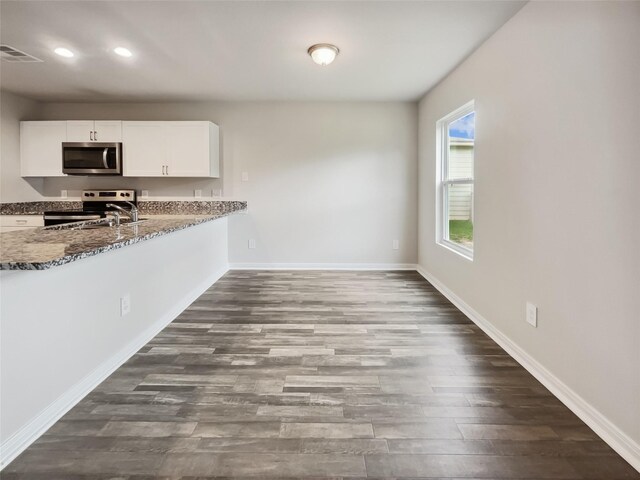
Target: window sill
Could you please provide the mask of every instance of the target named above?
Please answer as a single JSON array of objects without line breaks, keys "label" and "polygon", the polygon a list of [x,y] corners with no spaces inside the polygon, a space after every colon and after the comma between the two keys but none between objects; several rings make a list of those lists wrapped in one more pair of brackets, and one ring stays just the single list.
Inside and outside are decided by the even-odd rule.
[{"label": "window sill", "polygon": [[446,240],[440,240],[442,241],[436,242],[439,246],[443,247],[448,250],[453,252],[469,261],[473,262],[473,250],[463,247],[453,242]]}]

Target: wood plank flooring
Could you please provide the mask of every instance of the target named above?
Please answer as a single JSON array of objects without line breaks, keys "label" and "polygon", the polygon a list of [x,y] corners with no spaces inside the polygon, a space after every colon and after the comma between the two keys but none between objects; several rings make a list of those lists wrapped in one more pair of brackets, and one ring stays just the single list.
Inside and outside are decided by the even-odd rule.
[{"label": "wood plank flooring", "polygon": [[415,272],[234,272],[229,272],[185,312],[64,417],[1,473],[4,480],[117,480],[239,478],[314,478],[603,479],[640,479],[639,475],[550,393]]}]

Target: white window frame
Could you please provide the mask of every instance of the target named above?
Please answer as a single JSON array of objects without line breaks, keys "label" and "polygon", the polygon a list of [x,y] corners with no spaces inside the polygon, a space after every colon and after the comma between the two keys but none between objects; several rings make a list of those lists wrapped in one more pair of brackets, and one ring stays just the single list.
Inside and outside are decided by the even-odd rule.
[{"label": "white window frame", "polygon": [[[475,111],[475,101],[472,100],[436,122],[436,133],[437,137],[436,150],[436,243],[472,261],[474,253],[472,249],[449,240],[448,203],[448,186],[459,184],[475,184],[475,141],[474,145],[474,174],[472,178],[450,180],[447,178],[449,155],[449,141],[448,130],[451,123]],[[474,202],[472,202],[472,218],[475,218],[474,211]]]}]

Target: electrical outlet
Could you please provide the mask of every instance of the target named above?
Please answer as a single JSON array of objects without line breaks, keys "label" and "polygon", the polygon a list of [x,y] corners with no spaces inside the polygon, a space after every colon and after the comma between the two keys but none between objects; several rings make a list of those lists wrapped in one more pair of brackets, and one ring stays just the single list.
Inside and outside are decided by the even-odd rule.
[{"label": "electrical outlet", "polygon": [[256,243],[255,239],[249,239],[248,242],[248,248],[251,249],[255,249],[256,247]]},{"label": "electrical outlet", "polygon": [[392,246],[393,250],[398,250],[399,248],[399,240],[395,239],[394,239],[392,243]]},{"label": "electrical outlet", "polygon": [[149,191],[147,190],[141,190],[141,197],[143,198],[147,198],[149,195]]},{"label": "electrical outlet", "polygon": [[247,171],[243,171],[241,175],[241,180],[244,182],[248,182],[249,180],[249,173]]},{"label": "electrical outlet", "polygon": [[202,197],[202,190],[194,190],[194,197],[198,199]]},{"label": "electrical outlet", "polygon": [[130,294],[126,294],[120,298],[120,313],[121,317],[122,317],[130,313],[131,307]]},{"label": "electrical outlet", "polygon": [[538,311],[537,306],[529,302],[527,302],[526,307],[526,319],[527,323],[534,327],[537,327],[537,321]]},{"label": "electrical outlet", "polygon": [[68,191],[66,190],[61,190],[61,192],[60,197],[64,199],[68,198]]},{"label": "electrical outlet", "polygon": [[214,197],[221,197],[221,189],[212,189],[211,192],[211,196]]}]

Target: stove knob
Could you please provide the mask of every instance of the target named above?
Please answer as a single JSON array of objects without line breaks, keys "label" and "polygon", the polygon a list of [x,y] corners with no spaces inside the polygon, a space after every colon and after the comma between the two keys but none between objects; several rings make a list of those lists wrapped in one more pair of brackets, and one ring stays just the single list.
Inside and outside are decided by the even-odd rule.
[{"label": "stove knob", "polygon": [[124,197],[125,195],[125,193],[120,193],[120,196]]}]

